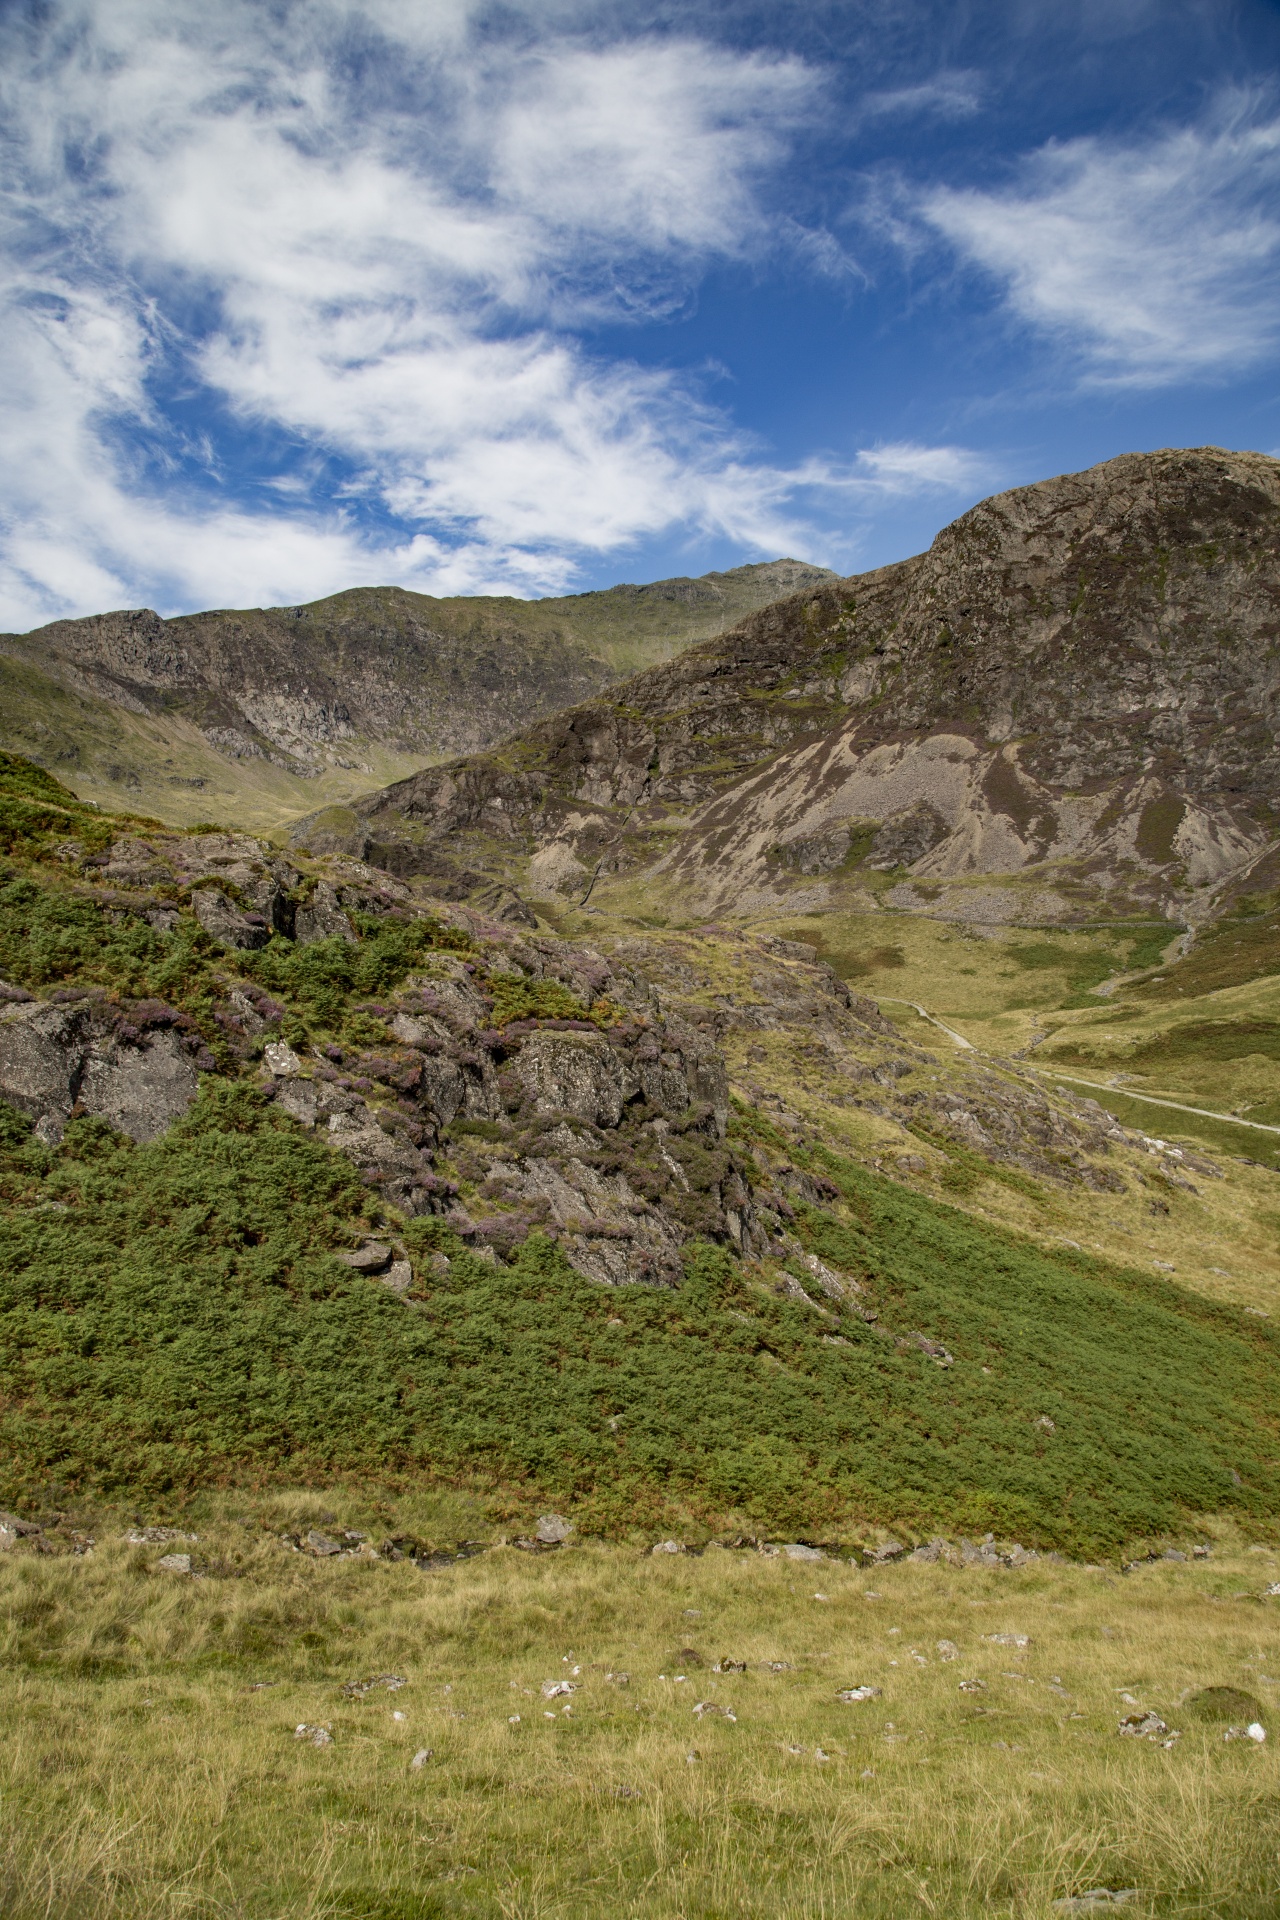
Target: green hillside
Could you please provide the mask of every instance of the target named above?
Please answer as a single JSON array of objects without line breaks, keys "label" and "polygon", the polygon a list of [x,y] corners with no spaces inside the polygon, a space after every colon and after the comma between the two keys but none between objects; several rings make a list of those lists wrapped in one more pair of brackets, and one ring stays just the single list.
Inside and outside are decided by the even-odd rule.
[{"label": "green hillside", "polygon": [[868,1278],[886,1320],[942,1338],[956,1355],[949,1369],[862,1322],[845,1324],[834,1346],[804,1306],[765,1294],[724,1250],[695,1246],[679,1290],[605,1290],[587,1283],[537,1234],[497,1269],[429,1219],[399,1228],[412,1253],[450,1255],[447,1278],[433,1279],[422,1257],[410,1306],[331,1257],[357,1233],[388,1224],[347,1164],[248,1089],[210,1083],[200,1104],[164,1140],[139,1150],[95,1121],[73,1123],[58,1151],[44,1149],[14,1116],[4,1122],[1,1248],[4,1497],[10,1504],[92,1491],[132,1499],[245,1479],[319,1483],[336,1476],[477,1484],[567,1506],[591,1529],[612,1532],[686,1512],[713,1529],[734,1523],[847,1537],[867,1524],[985,1531],[1087,1553],[1179,1531],[1210,1510],[1268,1523],[1280,1510],[1276,1332],[1149,1277],[1069,1256],[1053,1257],[821,1154],[843,1204],[804,1215],[803,1239]]},{"label": "green hillside", "polygon": [[[21,761],[0,762],[0,971],[6,994],[109,1007],[140,1029],[166,1023],[197,1049],[203,1092],[184,1118],[143,1147],[93,1117],[73,1118],[55,1146],[8,1106],[0,1146],[1,1502],[56,1502],[72,1493],[134,1498],[238,1482],[413,1481],[562,1504],[588,1529],[621,1533],[638,1524],[800,1531],[847,1538],[868,1525],[998,1531],[1029,1543],[1091,1553],[1184,1530],[1208,1512],[1268,1528],[1280,1514],[1280,1416],[1276,1332],[1265,1319],[1079,1252],[1054,1250],[879,1175],[816,1135],[798,1142],[740,1104],[727,1147],[763,1184],[781,1154],[809,1184],[793,1215],[798,1242],[859,1283],[859,1308],[816,1314],[776,1261],[744,1260],[705,1239],[687,1243],[680,1286],[601,1288],[573,1271],[555,1240],[526,1220],[502,1256],[463,1240],[439,1214],[405,1219],[326,1142],[280,1109],[258,1083],[262,1047],[274,1031],[401,1086],[401,1063],[385,1056],[385,997],[435,953],[466,959],[502,1027],[583,1027],[583,1006],[555,983],[520,987],[463,928],[396,910],[304,948],[278,935],[259,951],[227,949],[206,933],[180,889],[170,899],[178,923],[162,933],[78,879],[72,855],[99,860],[122,827]],[[413,1267],[405,1298],[333,1257],[371,1233],[396,1241]],[[248,1049],[219,1016],[238,979],[273,1022]],[[461,1119],[444,1133],[437,1172],[464,1180],[471,1140],[502,1129]],[[618,1012],[601,999],[590,1018],[606,1025]]]}]

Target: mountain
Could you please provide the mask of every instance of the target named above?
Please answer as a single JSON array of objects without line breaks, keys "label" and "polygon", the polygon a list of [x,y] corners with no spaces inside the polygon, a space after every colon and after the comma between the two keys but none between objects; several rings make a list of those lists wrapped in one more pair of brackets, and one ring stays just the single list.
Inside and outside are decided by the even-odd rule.
[{"label": "mountain", "polygon": [[849,580],[819,583],[747,617],[738,627],[483,752],[449,762],[302,823],[297,844],[344,849],[403,874],[421,871],[456,896],[500,882],[560,910],[571,904],[673,918],[886,909],[979,923],[1083,924],[1099,916],[1197,921],[1231,892],[1276,882],[1271,867],[1280,821],[1280,463],[1264,455],[1207,448],[1132,455],[990,498],[944,529],[926,554]]},{"label": "mountain", "polygon": [[24,753],[62,775],[86,798],[144,809],[177,823],[221,817],[264,828],[449,755],[483,748],[533,717],[596,694],[625,672],[662,660],[783,594],[836,576],[790,559],[710,574],[532,602],[496,597],[437,599],[393,588],[358,589],[301,607],[210,612],[166,620],[146,609],[57,622],[26,635],[0,635],[0,747]]}]

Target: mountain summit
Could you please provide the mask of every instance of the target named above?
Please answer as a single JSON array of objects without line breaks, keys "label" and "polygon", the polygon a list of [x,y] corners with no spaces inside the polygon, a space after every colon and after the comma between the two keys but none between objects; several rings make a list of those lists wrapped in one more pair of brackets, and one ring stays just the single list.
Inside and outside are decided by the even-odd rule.
[{"label": "mountain summit", "polygon": [[1101,912],[1191,916],[1226,883],[1241,885],[1274,845],[1280,825],[1280,718],[1276,709],[1280,627],[1280,462],[1263,455],[1208,448],[1135,454],[986,499],[943,530],[926,554],[867,574],[806,589],[745,619],[737,628],[523,733],[497,751],[436,767],[301,828],[301,843],[342,846],[402,872],[425,871],[460,891],[499,880],[550,901],[580,904],[592,887],[617,900],[642,877],[646,899],[692,914],[810,909],[861,900],[970,919],[1071,921]]}]

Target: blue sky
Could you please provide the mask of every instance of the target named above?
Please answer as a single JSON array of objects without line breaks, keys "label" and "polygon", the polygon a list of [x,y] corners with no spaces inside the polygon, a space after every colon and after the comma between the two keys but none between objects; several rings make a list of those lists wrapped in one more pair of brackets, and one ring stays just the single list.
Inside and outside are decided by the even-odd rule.
[{"label": "blue sky", "polygon": [[561,592],[793,553],[851,572],[912,553],[982,494],[1143,447],[1204,444],[1280,449],[1280,8],[1255,0],[1128,0],[616,5],[557,0],[495,6],[448,0],[0,0],[0,626],[21,630],[62,615],[147,603],[163,611],[308,600],[349,585],[396,582],[427,592]]}]

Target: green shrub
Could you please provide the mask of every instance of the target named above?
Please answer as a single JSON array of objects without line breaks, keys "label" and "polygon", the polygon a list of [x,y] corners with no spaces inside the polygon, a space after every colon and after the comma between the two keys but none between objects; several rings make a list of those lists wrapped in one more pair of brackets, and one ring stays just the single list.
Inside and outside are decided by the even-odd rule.
[{"label": "green shrub", "polygon": [[[848,1217],[808,1208],[798,1226],[807,1245],[860,1280],[881,1318],[831,1317],[749,1282],[724,1249],[692,1244],[680,1289],[603,1289],[577,1276],[554,1241],[535,1233],[505,1267],[477,1259],[441,1220],[409,1222],[404,1235],[419,1266],[412,1306],[334,1260],[329,1252],[377,1223],[376,1205],[348,1163],[245,1085],[207,1081],[197,1106],[159,1142],[135,1148],[98,1122],[76,1122],[55,1154],[10,1119],[0,1131],[0,1348],[4,1500],[56,1486],[132,1494],[227,1481],[402,1475],[519,1486],[551,1501],[584,1501],[622,1527],[638,1501],[673,1495],[713,1512],[732,1507],[763,1529],[824,1529],[858,1520],[1008,1532],[1031,1542],[1096,1552],[1224,1508],[1269,1521],[1280,1497],[1275,1380],[1277,1336],[1262,1322],[1080,1256],[1049,1254],[826,1155],[812,1160],[843,1192]],[[948,1346],[956,1365],[943,1370],[912,1340],[917,1331]],[[448,1272],[436,1277],[426,1255],[448,1253]]]}]

